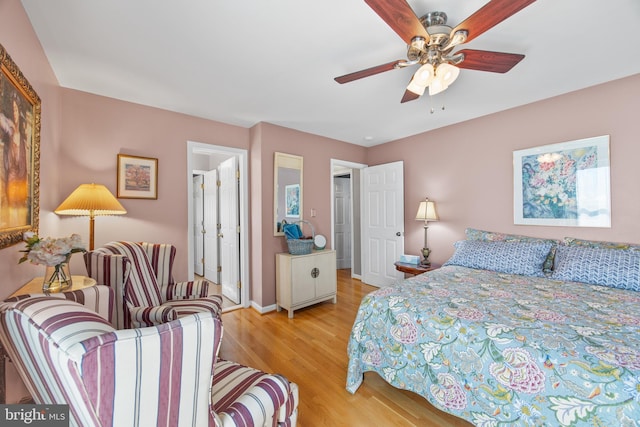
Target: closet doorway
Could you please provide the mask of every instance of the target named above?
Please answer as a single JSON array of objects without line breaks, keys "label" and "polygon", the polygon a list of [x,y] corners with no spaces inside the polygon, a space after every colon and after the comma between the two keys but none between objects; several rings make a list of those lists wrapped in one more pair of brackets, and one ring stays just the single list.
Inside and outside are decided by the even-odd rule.
[{"label": "closet doorway", "polygon": [[233,148],[206,144],[189,141],[187,157],[188,183],[188,217],[189,277],[202,276],[219,286],[219,293],[224,296],[223,310],[249,306],[248,253],[248,214],[248,196],[247,151]]},{"label": "closet doorway", "polygon": [[352,278],[360,278],[362,273],[361,262],[361,211],[360,178],[362,169],[367,165],[334,159],[331,159],[331,215],[332,248],[336,250],[336,263],[338,269],[350,269]]}]

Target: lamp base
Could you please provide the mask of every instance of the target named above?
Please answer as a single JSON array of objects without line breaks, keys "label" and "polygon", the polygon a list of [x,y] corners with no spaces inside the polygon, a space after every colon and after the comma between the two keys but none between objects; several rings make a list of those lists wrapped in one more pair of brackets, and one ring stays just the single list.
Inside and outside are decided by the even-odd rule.
[{"label": "lamp base", "polygon": [[421,267],[429,267],[431,266],[431,262],[428,258],[431,252],[429,248],[422,248],[421,250],[423,258],[421,259],[420,264]]}]

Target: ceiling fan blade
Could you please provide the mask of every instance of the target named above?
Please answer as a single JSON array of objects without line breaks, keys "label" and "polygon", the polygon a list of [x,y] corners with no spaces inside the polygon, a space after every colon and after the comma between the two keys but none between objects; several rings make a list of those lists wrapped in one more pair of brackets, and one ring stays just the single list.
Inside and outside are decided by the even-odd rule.
[{"label": "ceiling fan blade", "polygon": [[451,34],[461,30],[466,30],[468,34],[465,42],[469,42],[486,31],[503,21],[534,2],[536,0],[492,0],[481,8],[452,30]]},{"label": "ceiling fan blade", "polygon": [[424,38],[428,41],[430,36],[422,25],[419,19],[405,0],[364,0],[408,45],[415,36],[420,36]]},{"label": "ceiling fan blade", "polygon": [[334,80],[341,84],[347,83],[355,80],[370,76],[377,74],[395,69],[399,63],[406,62],[401,60],[397,60],[392,62],[373,67],[355,72],[334,78]]},{"label": "ceiling fan blade", "polygon": [[415,77],[415,73],[411,78],[408,85],[406,90],[405,91],[401,100],[401,103],[403,103],[411,101],[419,98],[421,95],[414,92],[410,90],[409,89],[413,82]]},{"label": "ceiling fan blade", "polygon": [[411,101],[419,98],[421,96],[409,90],[405,90],[405,92],[401,100],[401,103],[403,103]]},{"label": "ceiling fan blade", "polygon": [[525,57],[525,55],[517,54],[496,52],[480,50],[464,49],[455,54],[464,54],[464,60],[456,65],[457,67],[467,69],[500,73],[504,73],[509,71]]}]

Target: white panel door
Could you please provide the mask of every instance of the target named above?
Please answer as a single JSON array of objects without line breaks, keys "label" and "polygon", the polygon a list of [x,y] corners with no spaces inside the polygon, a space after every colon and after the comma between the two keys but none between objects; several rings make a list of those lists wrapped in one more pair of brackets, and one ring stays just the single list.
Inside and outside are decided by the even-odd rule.
[{"label": "white panel door", "polygon": [[193,178],[193,225],[194,259],[194,273],[202,277],[204,274],[204,222],[203,214],[204,210],[203,191],[203,184],[204,180],[202,175],[195,175]]},{"label": "white panel door", "polygon": [[209,280],[217,284],[220,283],[218,275],[218,253],[217,230],[218,207],[217,180],[217,171],[213,170],[205,173],[204,178],[204,260],[204,277]]},{"label": "white panel door", "polygon": [[394,262],[398,260],[404,251],[404,208],[403,161],[363,168],[363,218],[362,222],[363,236],[363,282],[376,286],[387,286],[402,278],[402,274],[395,269]]},{"label": "white panel door", "polygon": [[239,242],[240,238],[238,198],[238,163],[236,157],[232,157],[219,165],[220,193],[220,250],[221,282],[223,295],[235,303],[240,304],[239,257]]},{"label": "white panel door", "polygon": [[334,206],[335,210],[334,215],[334,224],[336,257],[337,269],[351,268],[351,230],[352,226],[351,215],[351,201],[350,178],[346,177],[334,177],[334,193],[335,199]]}]

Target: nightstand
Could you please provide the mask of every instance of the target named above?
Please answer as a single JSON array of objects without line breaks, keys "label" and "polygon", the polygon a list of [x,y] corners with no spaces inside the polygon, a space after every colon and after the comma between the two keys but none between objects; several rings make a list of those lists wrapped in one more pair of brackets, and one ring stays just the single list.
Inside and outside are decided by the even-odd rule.
[{"label": "nightstand", "polygon": [[416,275],[440,268],[440,264],[431,263],[430,267],[425,267],[418,264],[414,264],[399,262],[394,263],[396,270],[403,272],[407,274]]}]

